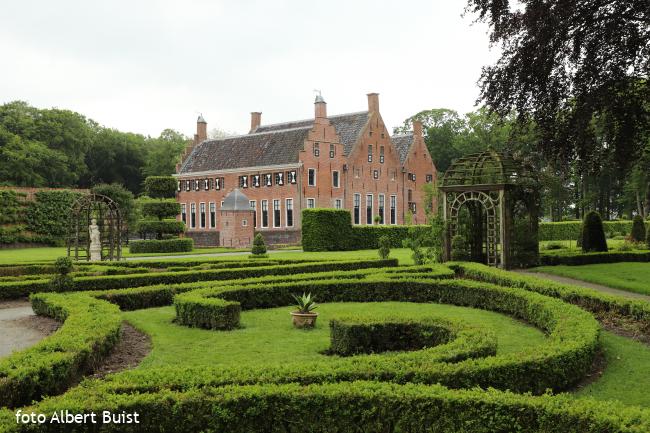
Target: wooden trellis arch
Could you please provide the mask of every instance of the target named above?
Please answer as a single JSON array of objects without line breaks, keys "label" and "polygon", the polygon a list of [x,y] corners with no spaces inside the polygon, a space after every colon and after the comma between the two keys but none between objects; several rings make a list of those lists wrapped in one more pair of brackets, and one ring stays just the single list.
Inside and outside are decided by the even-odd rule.
[{"label": "wooden trellis arch", "polygon": [[121,213],[117,203],[107,196],[92,193],[81,197],[74,202],[70,210],[67,244],[67,255],[77,260],[90,260],[90,239],[88,231],[91,222],[94,218],[99,228],[102,248],[101,260],[120,260],[123,235],[123,227]]}]

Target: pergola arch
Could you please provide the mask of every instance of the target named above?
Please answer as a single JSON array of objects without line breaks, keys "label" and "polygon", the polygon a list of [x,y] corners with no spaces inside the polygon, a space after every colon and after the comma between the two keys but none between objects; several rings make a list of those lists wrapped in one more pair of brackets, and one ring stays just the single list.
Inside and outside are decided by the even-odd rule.
[{"label": "pergola arch", "polygon": [[115,201],[104,195],[92,193],[81,197],[74,202],[70,209],[67,243],[67,255],[77,260],[90,260],[90,239],[88,230],[92,220],[95,219],[100,232],[102,260],[120,260],[123,234],[122,216],[119,207]]},{"label": "pergola arch", "polygon": [[[452,239],[458,235],[472,238],[472,257],[482,256],[482,261],[489,265],[507,268],[528,265],[537,260],[538,253],[537,240],[539,190],[537,180],[530,168],[513,158],[510,154],[490,149],[484,152],[467,155],[453,162],[443,177],[440,188],[443,193],[443,215],[447,228],[445,236],[445,258],[450,261],[452,254]],[[460,218],[464,206],[468,207],[470,229],[473,233],[461,233]],[[521,224],[522,220],[527,226],[523,231],[514,227]]]}]

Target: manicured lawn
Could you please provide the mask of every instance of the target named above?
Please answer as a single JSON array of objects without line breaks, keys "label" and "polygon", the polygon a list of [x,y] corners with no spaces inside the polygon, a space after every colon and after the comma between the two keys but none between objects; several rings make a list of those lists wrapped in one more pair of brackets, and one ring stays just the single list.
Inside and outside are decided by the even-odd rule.
[{"label": "manicured lawn", "polygon": [[555,266],[545,266],[532,269],[532,271],[536,271],[553,274],[590,282],[619,289],[645,294],[650,294],[650,263],[624,262],[619,263],[597,264],[577,266],[567,266],[563,265]]},{"label": "manicured lawn", "polygon": [[[540,252],[543,254],[554,254],[571,252],[580,253],[582,252],[581,248],[577,246],[576,240],[559,240],[555,241],[540,241],[539,244]],[[614,251],[618,250],[621,246],[625,244],[625,240],[611,239],[607,239],[607,244],[610,251]],[[547,247],[553,244],[559,244],[564,246],[566,248],[560,249],[547,250]],[[639,246],[643,247],[645,245],[642,244]]]},{"label": "manicured lawn", "polygon": [[136,327],[152,336],[153,350],[138,368],[146,368],[173,365],[196,366],[239,366],[293,362],[302,362],[326,358],[321,352],[329,347],[329,330],[328,321],[338,315],[359,312],[380,312],[415,317],[435,316],[458,319],[493,330],[498,335],[499,353],[516,352],[534,347],[545,342],[545,338],[542,332],[506,316],[493,312],[469,308],[438,304],[392,303],[341,303],[321,304],[318,310],[320,314],[316,329],[308,331],[293,329],[289,313],[291,306],[242,312],[241,323],[244,328],[232,331],[215,331],[184,327],[171,323],[175,316],[173,307],[156,308],[123,313],[125,318]]},{"label": "manicured lawn", "polygon": [[601,337],[605,356],[607,361],[607,366],[601,378],[582,389],[575,394],[581,397],[591,397],[601,400],[617,400],[630,405],[650,406],[650,353],[650,346],[607,332],[603,332]]}]

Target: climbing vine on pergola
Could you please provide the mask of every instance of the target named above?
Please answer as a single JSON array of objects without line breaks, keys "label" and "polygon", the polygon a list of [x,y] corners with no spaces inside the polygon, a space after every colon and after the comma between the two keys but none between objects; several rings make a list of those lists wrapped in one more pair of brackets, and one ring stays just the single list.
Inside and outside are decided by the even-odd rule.
[{"label": "climbing vine on pergola", "polygon": [[100,232],[102,252],[101,254],[102,260],[120,260],[122,243],[124,234],[123,230],[121,213],[117,203],[107,196],[92,193],[81,197],[74,202],[70,210],[67,244],[67,254],[77,260],[90,260],[90,245],[89,228],[91,221],[95,219]]},{"label": "climbing vine on pergola", "polygon": [[467,246],[467,251],[463,252],[469,260],[482,262],[492,266],[507,268],[522,267],[536,264],[538,259],[538,241],[539,187],[538,180],[529,167],[513,158],[510,154],[491,149],[485,152],[467,155],[453,162],[445,174],[440,187],[443,197],[443,216],[447,227],[445,239],[445,259],[450,260],[461,252],[452,250],[459,245]]}]

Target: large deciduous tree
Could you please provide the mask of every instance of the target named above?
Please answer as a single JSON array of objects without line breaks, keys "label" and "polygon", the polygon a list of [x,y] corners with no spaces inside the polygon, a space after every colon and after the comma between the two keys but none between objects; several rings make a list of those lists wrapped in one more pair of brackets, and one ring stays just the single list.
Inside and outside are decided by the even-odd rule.
[{"label": "large deciduous tree", "polygon": [[650,3],[646,0],[468,0],[467,11],[489,24],[491,42],[501,46],[502,54],[496,64],[483,68],[480,82],[482,99],[490,108],[503,115],[515,110],[520,120],[534,120],[541,130],[541,149],[550,157],[559,161],[577,161],[583,170],[597,171],[606,162],[625,168],[640,153],[647,140],[650,121],[650,85],[648,81],[650,66]]}]

